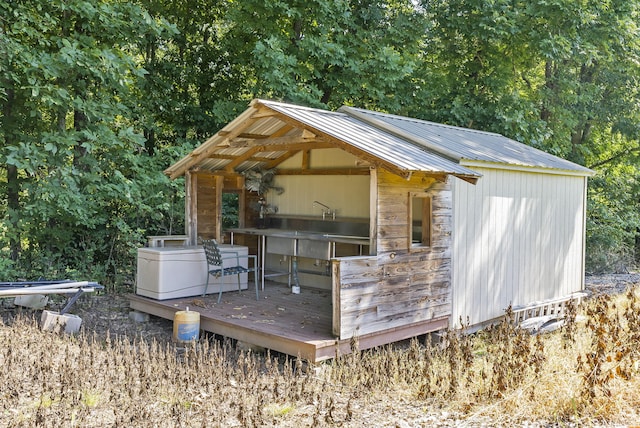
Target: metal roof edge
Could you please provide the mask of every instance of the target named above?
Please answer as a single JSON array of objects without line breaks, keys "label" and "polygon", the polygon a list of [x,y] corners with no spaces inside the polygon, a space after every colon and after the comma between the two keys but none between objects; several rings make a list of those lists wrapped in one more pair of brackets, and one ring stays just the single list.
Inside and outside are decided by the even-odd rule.
[{"label": "metal roof edge", "polygon": [[496,169],[517,171],[522,172],[539,173],[572,176],[591,177],[596,175],[596,171],[591,170],[585,167],[579,170],[575,169],[564,169],[545,167],[521,165],[473,160],[465,159],[461,159],[460,165],[471,168],[475,167],[480,168]]},{"label": "metal roof edge", "polygon": [[325,109],[294,104],[277,101],[262,99],[253,99],[250,105],[254,107],[257,105],[267,107],[279,112],[278,107],[286,109],[296,108],[294,109],[298,110],[303,110],[321,113],[325,114],[344,115],[342,112]]},{"label": "metal roof edge", "polygon": [[593,176],[597,173],[590,169],[532,146],[523,143],[498,133],[450,125],[397,115],[379,112],[353,107],[343,106],[337,111],[342,111],[346,113],[373,125],[378,126],[401,137],[425,146],[434,151],[446,157],[448,152],[452,154],[449,158],[456,161],[461,164],[471,165],[471,162],[478,162],[477,167],[488,164],[497,165],[501,165],[500,161],[495,163],[489,161],[473,160],[465,158],[456,152],[451,152],[424,139],[417,137],[379,119],[374,116],[379,115],[406,121],[431,124],[435,126],[458,130],[468,133],[473,133],[493,136],[502,138],[510,142],[525,146],[527,149],[545,156],[550,156],[561,160],[576,167],[570,169],[549,167],[520,165],[516,163],[512,164],[504,164],[506,169],[515,169],[520,166],[528,170],[533,170],[537,169],[541,172],[561,171],[565,175],[574,175]]},{"label": "metal roof edge", "polygon": [[[465,132],[475,133],[501,137],[508,138],[499,133],[495,132],[453,125],[430,121],[422,119],[406,116],[369,110],[364,109],[355,107],[343,106],[345,108],[361,112],[364,114],[369,113],[376,115],[381,115],[396,119],[429,124],[434,126],[458,130]],[[343,108],[341,107],[338,111],[339,111]]]},{"label": "metal roof edge", "polygon": [[[384,131],[388,132],[401,138],[417,144],[423,147],[427,148],[448,159],[459,163],[461,157],[456,153],[434,144],[425,139],[416,137],[410,133],[371,116],[367,114],[368,111],[363,109],[359,109],[347,106],[342,106],[337,110],[354,118]],[[411,119],[401,116],[395,116],[400,118]],[[378,112],[370,112],[375,114]]]}]

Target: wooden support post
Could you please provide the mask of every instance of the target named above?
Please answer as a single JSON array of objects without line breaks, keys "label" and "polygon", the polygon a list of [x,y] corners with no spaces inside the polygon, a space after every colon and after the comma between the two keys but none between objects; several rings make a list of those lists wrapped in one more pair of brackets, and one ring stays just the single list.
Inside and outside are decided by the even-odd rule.
[{"label": "wooden support post", "polygon": [[189,239],[189,245],[197,245],[197,175],[190,172],[191,171],[186,171],[185,176],[185,235],[187,235]]},{"label": "wooden support post", "polygon": [[218,175],[215,179],[215,201],[216,199],[215,208],[215,238],[218,242],[222,243],[222,210],[223,202],[222,197],[224,186],[224,176]]},{"label": "wooden support post", "polygon": [[377,243],[378,221],[378,172],[376,167],[371,167],[370,170],[370,227],[369,233],[370,239],[370,250],[369,255],[377,255]]}]

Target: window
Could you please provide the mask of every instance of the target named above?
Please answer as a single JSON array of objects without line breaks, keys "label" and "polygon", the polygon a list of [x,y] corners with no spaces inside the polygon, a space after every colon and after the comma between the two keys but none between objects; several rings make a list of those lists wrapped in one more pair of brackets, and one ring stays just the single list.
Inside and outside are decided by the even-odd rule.
[{"label": "window", "polygon": [[409,199],[409,226],[410,248],[421,247],[430,247],[432,243],[432,199],[429,195],[411,193]]},{"label": "window", "polygon": [[223,230],[231,228],[235,228],[239,227],[239,193],[235,192],[223,192],[222,197],[222,224]]}]

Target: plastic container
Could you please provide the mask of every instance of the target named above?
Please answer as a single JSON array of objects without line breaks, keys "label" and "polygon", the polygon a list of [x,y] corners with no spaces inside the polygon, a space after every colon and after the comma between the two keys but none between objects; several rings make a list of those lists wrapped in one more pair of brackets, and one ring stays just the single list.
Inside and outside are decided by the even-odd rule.
[{"label": "plastic container", "polygon": [[[207,278],[207,263],[202,246],[192,246],[188,247],[162,247],[138,248],[136,293],[142,296],[160,300],[174,299],[195,296],[201,296],[204,291]],[[219,293],[219,285],[222,281],[224,291],[238,291],[237,277],[233,275],[216,279],[212,277],[208,293]],[[241,266],[247,267],[247,260],[248,248],[244,246],[221,244],[219,249],[225,258],[231,252],[239,254]],[[247,273],[240,275],[242,289],[247,289]],[[235,257],[224,261],[226,267],[233,266],[237,263]]]},{"label": "plastic container", "polygon": [[173,333],[173,341],[180,343],[188,343],[197,341],[199,339],[200,321],[200,313],[195,311],[189,311],[188,306],[185,311],[178,311],[174,314]]}]

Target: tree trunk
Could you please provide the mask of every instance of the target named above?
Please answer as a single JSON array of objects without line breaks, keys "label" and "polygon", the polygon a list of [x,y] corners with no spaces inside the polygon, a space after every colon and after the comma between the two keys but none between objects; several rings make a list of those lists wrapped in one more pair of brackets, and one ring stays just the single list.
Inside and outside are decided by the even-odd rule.
[{"label": "tree trunk", "polygon": [[[546,61],[545,66],[545,87],[551,91],[553,91],[555,86],[552,81],[553,81],[553,61]],[[545,101],[541,108],[540,117],[542,121],[548,122],[551,117],[551,113]]]},{"label": "tree trunk", "polygon": [[153,156],[155,153],[155,131],[150,129],[145,129],[144,132],[145,141],[145,145],[146,151],[149,156]]},{"label": "tree trunk", "polygon": [[[85,157],[87,150],[82,144],[87,140],[81,137],[77,142],[74,148],[74,165],[79,168],[83,169],[81,162],[81,160]],[[79,132],[85,129],[87,124],[87,118],[84,112],[78,110],[74,110],[74,129]]]}]

